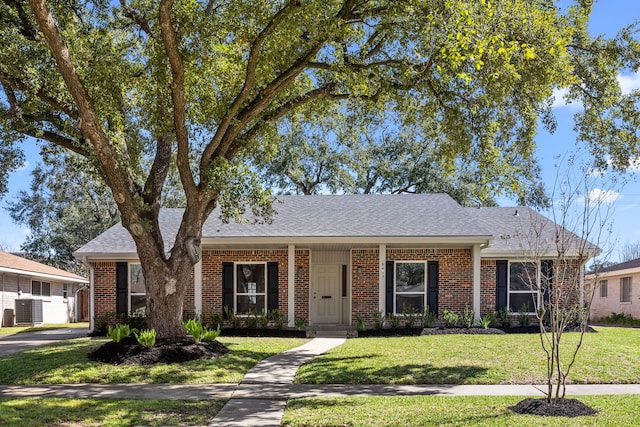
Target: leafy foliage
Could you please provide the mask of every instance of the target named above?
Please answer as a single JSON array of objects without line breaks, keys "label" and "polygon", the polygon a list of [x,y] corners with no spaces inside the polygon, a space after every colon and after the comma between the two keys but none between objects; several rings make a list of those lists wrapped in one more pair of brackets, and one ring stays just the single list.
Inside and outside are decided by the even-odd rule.
[{"label": "leafy foliage", "polygon": [[133,333],[135,336],[138,343],[146,347],[151,347],[155,345],[156,339],[156,331],[153,329],[145,329],[138,331],[134,330]]},{"label": "leafy foliage", "polygon": [[190,319],[182,323],[187,333],[191,335],[196,343],[203,341],[214,341],[220,335],[221,331],[220,323],[218,324],[217,329],[210,329],[204,326],[199,320],[194,319]]},{"label": "leafy foliage", "polygon": [[113,342],[118,343],[124,339],[128,337],[133,333],[137,333],[137,331],[134,327],[133,329],[127,324],[117,324],[114,326],[109,326],[107,332],[107,336],[110,337]]},{"label": "leafy foliage", "polygon": [[443,313],[443,317],[444,323],[447,328],[454,328],[458,326],[458,323],[460,319],[460,316],[455,312],[451,310],[444,310]]}]

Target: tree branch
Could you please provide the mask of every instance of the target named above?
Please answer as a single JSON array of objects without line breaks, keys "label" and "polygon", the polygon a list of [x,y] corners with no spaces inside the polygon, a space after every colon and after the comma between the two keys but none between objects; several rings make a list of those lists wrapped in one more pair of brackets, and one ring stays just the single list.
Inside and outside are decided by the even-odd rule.
[{"label": "tree branch", "polygon": [[179,50],[177,36],[172,24],[171,11],[173,4],[173,0],[163,0],[160,5],[159,16],[160,22],[161,34],[172,73],[171,93],[173,108],[174,125],[178,147],[177,158],[178,168],[182,183],[189,200],[189,195],[194,196],[197,190],[193,177],[189,161],[189,138],[186,126],[186,99],[184,81],[184,69]]},{"label": "tree branch", "polygon": [[124,15],[129,18],[139,26],[149,37],[154,38],[153,32],[146,18],[135,10],[128,4],[126,0],[120,0],[120,3],[123,10]]},{"label": "tree branch", "polygon": [[36,42],[40,42],[41,40],[40,36],[36,28],[29,19],[28,15],[22,5],[22,4],[14,0],[4,0],[4,3],[8,6],[14,9],[18,15],[19,20],[21,25],[20,32],[23,36],[29,40]]},{"label": "tree branch", "polygon": [[[63,112],[73,119],[78,119],[78,112],[72,106],[66,105],[62,102],[49,94],[42,89],[40,89],[34,93],[37,97],[50,106]],[[0,82],[10,87],[14,90],[20,90],[28,93],[31,89],[20,79],[15,77],[11,77],[0,72]]]}]

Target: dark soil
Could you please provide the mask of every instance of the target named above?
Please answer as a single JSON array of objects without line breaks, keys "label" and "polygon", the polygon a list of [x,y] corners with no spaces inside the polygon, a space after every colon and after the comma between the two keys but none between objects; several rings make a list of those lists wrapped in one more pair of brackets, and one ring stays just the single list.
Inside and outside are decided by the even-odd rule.
[{"label": "dark soil", "polygon": [[224,336],[249,337],[272,337],[295,338],[306,338],[306,330],[282,329],[256,328],[228,328],[226,327],[222,329],[221,335]]},{"label": "dark soil", "polygon": [[177,341],[173,340],[158,340],[153,347],[140,346],[134,338],[129,337],[118,343],[111,341],[103,345],[88,355],[89,359],[115,365],[151,365],[159,363],[180,363],[193,360],[214,358],[226,354],[229,350],[222,344],[217,341],[209,341],[196,343],[190,338]]},{"label": "dark soil", "polygon": [[544,398],[540,399],[528,398],[521,401],[517,404],[509,408],[514,412],[520,414],[525,414],[545,416],[553,416],[574,417],[594,415],[598,412],[578,400],[574,399],[566,399],[562,402],[554,402],[550,403]]}]

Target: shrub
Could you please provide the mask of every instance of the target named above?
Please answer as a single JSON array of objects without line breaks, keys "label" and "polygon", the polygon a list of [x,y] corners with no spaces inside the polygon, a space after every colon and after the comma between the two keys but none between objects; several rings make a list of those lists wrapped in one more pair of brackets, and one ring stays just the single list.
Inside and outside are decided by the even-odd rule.
[{"label": "shrub", "polygon": [[487,312],[480,320],[480,326],[484,329],[488,329],[492,323],[491,317]]},{"label": "shrub", "polygon": [[475,321],[475,314],[473,310],[469,309],[469,307],[465,306],[461,319],[463,324],[465,328],[472,328]]},{"label": "shrub", "polygon": [[183,326],[186,332],[191,335],[196,343],[203,341],[212,341],[216,339],[220,334],[220,324],[218,324],[217,330],[209,329],[203,326],[199,320],[195,319],[190,319],[183,322]]},{"label": "shrub", "polygon": [[268,318],[273,322],[273,326],[277,329],[283,329],[285,320],[283,315],[279,310],[275,309],[268,311]]},{"label": "shrub", "polygon": [[437,317],[436,313],[430,311],[428,306],[426,306],[420,317],[421,327],[425,328],[429,328],[432,327]]},{"label": "shrub", "polygon": [[224,309],[225,314],[228,319],[230,324],[232,328],[238,328],[240,325],[240,319],[235,313],[232,308],[228,307],[230,306],[225,306]]},{"label": "shrub", "polygon": [[389,318],[390,322],[392,328],[397,329],[400,327],[401,321],[402,320],[401,317],[395,314],[389,314],[387,317]]},{"label": "shrub", "polygon": [[459,320],[459,315],[453,311],[448,310],[444,310],[443,313],[443,319],[446,327],[449,328],[456,328]]},{"label": "shrub", "polygon": [[366,326],[364,317],[362,316],[357,316],[356,320],[357,324],[357,330],[360,331],[364,331],[366,330]]},{"label": "shrub", "polygon": [[519,324],[524,327],[530,326],[529,325],[531,320],[527,312],[528,309],[526,304],[523,304],[520,308],[518,312],[518,318]]},{"label": "shrub", "polygon": [[297,317],[299,318],[295,318],[294,323],[297,330],[299,331],[303,330],[304,327],[306,322],[306,318],[302,317]]},{"label": "shrub", "polygon": [[500,321],[501,325],[506,328],[511,327],[512,323],[511,313],[508,307],[503,309],[502,309],[497,312],[497,316]]},{"label": "shrub", "polygon": [[601,320],[605,323],[611,324],[626,325],[631,325],[640,326],[640,320],[633,317],[624,313],[617,313],[613,312],[609,315]]},{"label": "shrub", "polygon": [[244,319],[244,321],[245,327],[250,328],[256,328],[258,319],[257,320],[257,315],[254,313],[252,309],[250,309],[247,314],[247,315]]},{"label": "shrub", "polygon": [[404,317],[404,324],[405,328],[411,328],[413,325],[418,314],[418,312],[413,306],[409,306],[404,308],[402,313]]},{"label": "shrub", "polygon": [[374,327],[379,330],[384,328],[385,317],[384,313],[380,311],[377,311],[372,313],[372,317],[374,321]]},{"label": "shrub", "polygon": [[260,328],[265,329],[268,327],[269,319],[266,312],[262,309],[261,309],[260,313],[256,315],[257,321],[257,326]]},{"label": "shrub", "polygon": [[221,330],[220,324],[218,324],[217,329],[212,329],[204,328],[204,330],[202,336],[202,340],[205,341],[213,341],[217,339],[220,336]]},{"label": "shrub", "polygon": [[134,330],[134,334],[138,343],[146,347],[151,347],[155,344],[156,340],[156,331],[153,329],[145,329],[138,332]]},{"label": "shrub", "polygon": [[107,334],[115,343],[119,343],[121,341],[125,338],[129,337],[133,332],[137,332],[136,328],[132,330],[128,324],[117,324],[113,327],[109,326],[108,329]]}]

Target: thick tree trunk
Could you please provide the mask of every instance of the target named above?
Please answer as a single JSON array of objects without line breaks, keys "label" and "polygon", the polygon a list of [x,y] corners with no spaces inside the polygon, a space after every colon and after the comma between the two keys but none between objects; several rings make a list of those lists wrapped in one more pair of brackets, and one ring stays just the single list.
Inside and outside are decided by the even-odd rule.
[{"label": "thick tree trunk", "polygon": [[152,260],[140,260],[144,270],[147,296],[146,305],[146,313],[148,326],[156,330],[157,338],[174,339],[186,336],[182,323],[184,297],[191,280],[191,275],[194,265],[188,255],[174,256],[170,261]]}]

